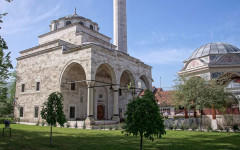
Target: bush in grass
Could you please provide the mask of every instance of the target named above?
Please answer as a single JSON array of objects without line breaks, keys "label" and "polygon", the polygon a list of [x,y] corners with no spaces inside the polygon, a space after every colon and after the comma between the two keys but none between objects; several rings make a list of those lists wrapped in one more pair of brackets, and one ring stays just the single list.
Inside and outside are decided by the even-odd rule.
[{"label": "bush in grass", "polygon": [[93,126],[91,126],[92,131],[94,129],[96,128]]},{"label": "bush in grass", "polygon": [[238,124],[234,124],[233,126],[233,130],[234,132],[238,132],[239,130]]},{"label": "bush in grass", "polygon": [[[86,129],[86,125],[84,120],[83,127],[83,129]],[[93,127],[92,125],[91,127]]]},{"label": "bush in grass", "polygon": [[180,127],[181,130],[185,130],[186,128],[187,127],[183,124],[181,124]]},{"label": "bush in grass", "polygon": [[229,133],[230,129],[227,125],[224,129],[225,129],[227,133],[228,131]]},{"label": "bush in grass", "polygon": [[112,130],[113,128],[113,126],[111,124],[109,127],[109,130]]},{"label": "bush in grass", "polygon": [[178,127],[178,125],[175,125],[173,127],[175,131]]},{"label": "bush in grass", "polygon": [[79,128],[78,127],[77,121],[74,126],[75,128]]},{"label": "bush in grass", "polygon": [[192,130],[195,131],[199,128],[198,127],[197,124],[192,124],[191,127]]},{"label": "bush in grass", "polygon": [[212,131],[212,128],[209,124],[207,127],[207,131],[209,132]]},{"label": "bush in grass", "polygon": [[40,124],[39,119],[36,124],[36,126],[40,126],[38,125]]},{"label": "bush in grass", "polygon": [[220,132],[223,132],[223,127],[220,125],[218,125],[218,130],[220,130]]},{"label": "bush in grass", "polygon": [[41,123],[43,127],[44,126],[45,126],[46,123],[43,119]]},{"label": "bush in grass", "polygon": [[173,128],[173,125],[170,125],[169,128],[171,130],[173,130],[174,126]]},{"label": "bush in grass", "polygon": [[70,123],[68,122],[67,121],[66,127],[69,128],[71,127]]},{"label": "bush in grass", "polygon": [[114,127],[116,129],[114,130],[119,130],[119,127],[117,123]]}]

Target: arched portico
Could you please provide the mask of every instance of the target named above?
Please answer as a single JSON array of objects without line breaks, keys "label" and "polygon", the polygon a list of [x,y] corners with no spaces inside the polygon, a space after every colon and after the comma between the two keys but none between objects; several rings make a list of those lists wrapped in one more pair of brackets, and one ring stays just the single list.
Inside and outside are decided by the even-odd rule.
[{"label": "arched portico", "polygon": [[100,64],[95,71],[95,76],[94,95],[94,118],[97,120],[110,119],[114,119],[114,116],[118,117],[118,111],[117,113],[118,108],[116,107],[118,104],[118,95],[115,93],[118,93],[118,89],[116,87],[116,74],[113,68],[110,64],[106,63],[102,63],[104,64]]},{"label": "arched portico", "polygon": [[140,81],[140,85],[141,83],[140,87],[143,89],[151,89],[150,86],[148,79],[145,75],[141,75],[139,79]]},{"label": "arched portico", "polygon": [[72,62],[68,64],[67,64],[63,70],[62,73],[60,81],[61,83],[61,92],[63,96],[64,100],[63,102],[64,106],[64,112],[66,116],[67,120],[74,120],[79,119],[84,120],[87,116],[87,92],[86,75],[83,67],[77,62]]},{"label": "arched portico", "polygon": [[120,118],[124,118],[124,115],[126,111],[126,105],[128,104],[129,100],[133,98],[131,91],[128,90],[128,85],[133,85],[131,86],[136,87],[135,80],[133,75],[131,71],[129,70],[124,70],[121,74],[120,79],[119,96],[119,106],[118,104],[119,110],[119,114]]}]

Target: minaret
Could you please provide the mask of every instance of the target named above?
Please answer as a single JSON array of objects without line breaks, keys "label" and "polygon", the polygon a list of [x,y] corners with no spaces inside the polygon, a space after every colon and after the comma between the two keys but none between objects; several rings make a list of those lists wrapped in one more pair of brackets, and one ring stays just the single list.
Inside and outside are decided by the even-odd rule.
[{"label": "minaret", "polygon": [[113,0],[114,16],[114,45],[118,46],[117,47],[117,50],[122,51],[120,52],[128,53],[127,46],[127,25],[126,8],[126,0]]}]

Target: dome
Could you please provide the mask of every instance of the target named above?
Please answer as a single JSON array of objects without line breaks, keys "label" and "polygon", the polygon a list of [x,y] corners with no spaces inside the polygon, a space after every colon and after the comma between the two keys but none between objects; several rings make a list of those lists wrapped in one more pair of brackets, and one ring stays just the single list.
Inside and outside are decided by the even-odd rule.
[{"label": "dome", "polygon": [[87,19],[83,17],[76,14],[71,14],[73,15],[68,15],[64,17],[67,19],[74,18],[85,19]]},{"label": "dome", "polygon": [[209,55],[215,55],[231,53],[240,53],[240,49],[235,46],[225,43],[220,42],[216,42],[214,43],[210,43],[206,44],[195,50],[191,56],[188,60],[196,58],[198,58]]}]

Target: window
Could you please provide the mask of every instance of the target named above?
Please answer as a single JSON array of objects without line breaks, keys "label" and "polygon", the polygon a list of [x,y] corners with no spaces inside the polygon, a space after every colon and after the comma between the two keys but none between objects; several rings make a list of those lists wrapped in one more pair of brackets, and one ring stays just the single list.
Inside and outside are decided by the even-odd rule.
[{"label": "window", "polygon": [[23,117],[23,112],[24,108],[22,107],[20,107],[20,117]]},{"label": "window", "polygon": [[22,84],[22,87],[21,92],[25,92],[25,84]]},{"label": "window", "polygon": [[37,105],[34,110],[34,117],[37,118],[38,118],[39,112],[39,107]]},{"label": "window", "polygon": [[40,82],[37,82],[36,85],[36,91],[40,91]]},{"label": "window", "polygon": [[70,109],[70,118],[75,118],[75,107],[71,106]]},{"label": "window", "polygon": [[90,29],[94,30],[93,29],[93,25],[90,25]]},{"label": "window", "polygon": [[122,96],[122,91],[123,90],[119,89],[119,96]]},{"label": "window", "polygon": [[67,26],[71,24],[71,21],[67,21],[66,23],[66,27]]},{"label": "window", "polygon": [[101,94],[99,94],[99,98],[103,98],[103,95]]},{"label": "window", "polygon": [[83,22],[79,22],[80,25],[84,25],[84,23]]},{"label": "window", "polygon": [[71,90],[75,90],[75,84],[72,80],[71,85]]}]

